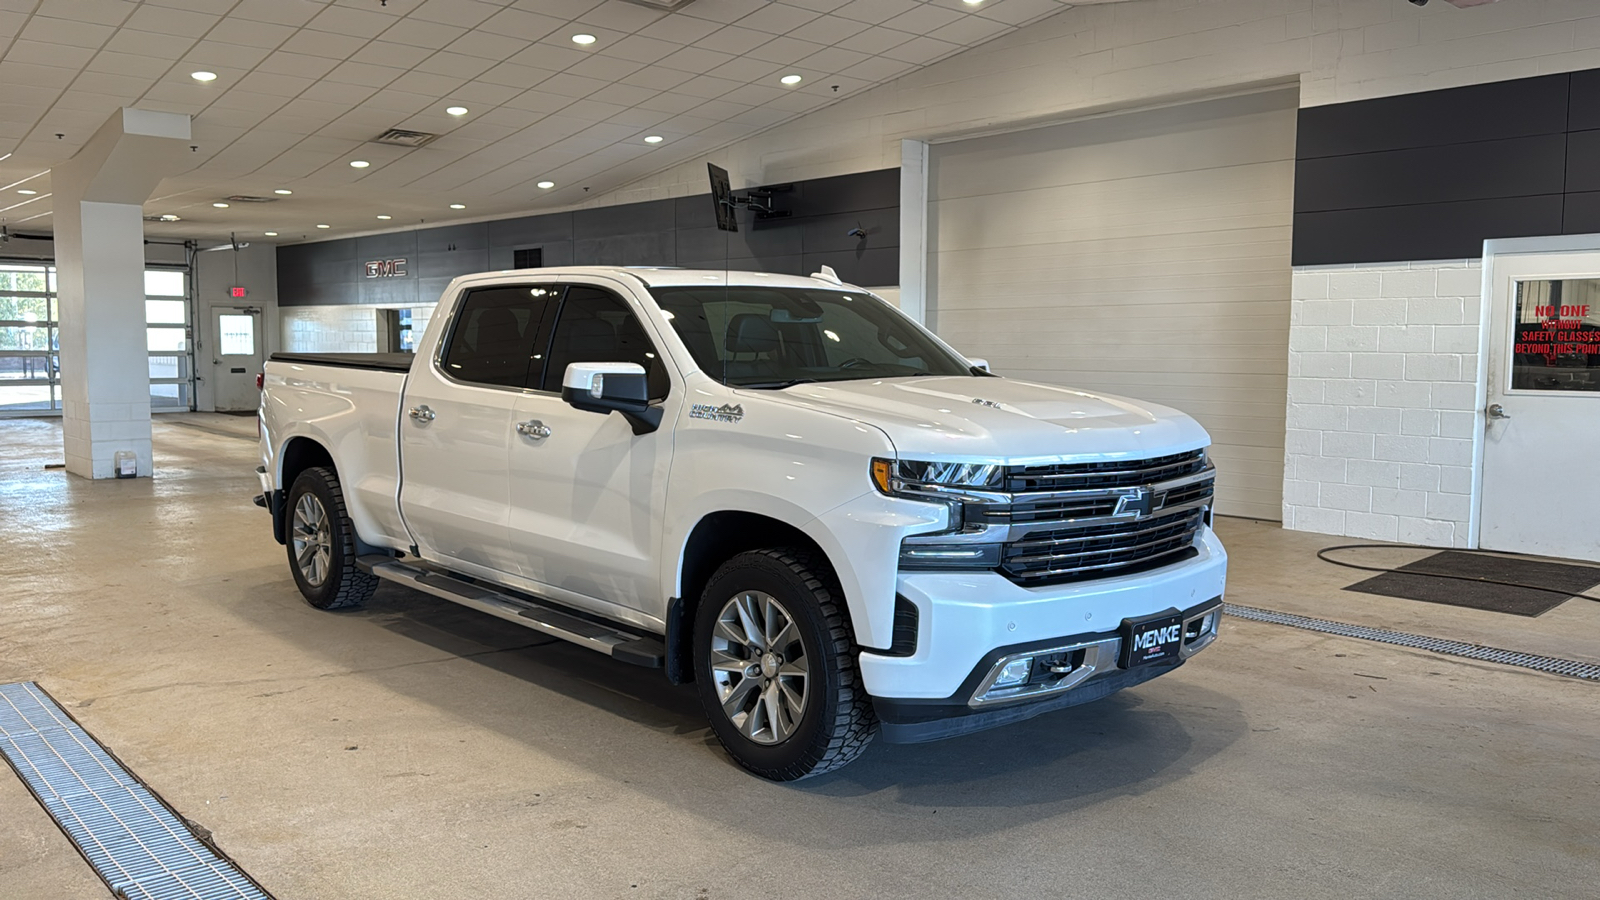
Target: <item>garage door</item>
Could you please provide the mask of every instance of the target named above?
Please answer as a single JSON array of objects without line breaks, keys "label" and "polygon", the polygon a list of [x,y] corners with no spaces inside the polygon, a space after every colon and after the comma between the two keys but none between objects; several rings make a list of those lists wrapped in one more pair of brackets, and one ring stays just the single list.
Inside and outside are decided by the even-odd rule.
[{"label": "garage door", "polygon": [[1008,376],[1131,396],[1177,407],[1196,417],[1212,434],[1219,473],[1219,513],[1281,519],[1289,324],[1290,258],[1296,90],[1282,90],[1206,101],[936,145],[930,149],[928,322],[967,355],[987,358],[996,371]]}]

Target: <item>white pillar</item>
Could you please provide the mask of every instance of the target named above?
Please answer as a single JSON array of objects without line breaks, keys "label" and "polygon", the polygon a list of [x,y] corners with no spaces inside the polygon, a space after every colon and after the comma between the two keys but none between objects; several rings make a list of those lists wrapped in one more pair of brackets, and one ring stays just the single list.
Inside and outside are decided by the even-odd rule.
[{"label": "white pillar", "polygon": [[900,196],[900,308],[918,322],[927,324],[927,221],[929,145],[922,141],[902,139],[902,152]]},{"label": "white pillar", "polygon": [[113,478],[116,452],[131,451],[137,459],[137,475],[152,475],[150,403],[144,303],[144,239],[142,207],[190,141],[189,116],[125,108],[115,113],[72,159],[52,172],[60,327],[59,331],[66,467],[70,473],[92,478]]}]

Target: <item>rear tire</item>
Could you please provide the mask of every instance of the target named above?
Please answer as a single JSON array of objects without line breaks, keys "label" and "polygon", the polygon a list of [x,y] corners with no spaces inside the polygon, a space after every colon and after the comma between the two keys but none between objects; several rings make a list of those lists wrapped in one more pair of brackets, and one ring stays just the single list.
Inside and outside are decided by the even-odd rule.
[{"label": "rear tire", "polygon": [[370,599],[380,580],[356,568],[355,532],[349,519],[338,477],[330,467],[312,467],[302,472],[291,486],[285,511],[286,545],[291,572],[303,596],[314,607],[327,610],[355,607]]},{"label": "rear tire", "polygon": [[856,664],[856,647],[834,575],[824,559],[795,547],[745,552],[724,563],[711,578],[697,608],[693,627],[695,684],[715,735],[734,760],[753,773],[775,781],[792,781],[839,769],[862,754],[876,733],[878,725]]}]

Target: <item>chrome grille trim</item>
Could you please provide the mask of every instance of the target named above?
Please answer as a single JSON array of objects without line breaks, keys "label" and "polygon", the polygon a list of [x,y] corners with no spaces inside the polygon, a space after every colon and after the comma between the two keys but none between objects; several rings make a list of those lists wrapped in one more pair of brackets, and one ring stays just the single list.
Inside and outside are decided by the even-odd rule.
[{"label": "chrome grille trim", "polygon": [[1133,487],[1161,482],[1199,473],[1207,467],[1204,448],[1182,453],[1142,460],[1122,460],[1105,462],[1073,463],[1007,467],[1004,474],[1005,489],[1017,493],[1030,493],[1067,489],[1100,489]]},{"label": "chrome grille trim", "polygon": [[[1015,582],[1028,586],[1081,577],[1087,574],[1108,574],[1112,570],[1159,564],[1163,559],[1190,551],[1204,524],[1205,507],[1195,507],[1142,520],[1125,519],[1106,524],[1076,527],[1037,534],[1026,541],[1007,544],[1002,551],[1001,572]],[[1027,552],[1047,546],[1048,552]]]}]

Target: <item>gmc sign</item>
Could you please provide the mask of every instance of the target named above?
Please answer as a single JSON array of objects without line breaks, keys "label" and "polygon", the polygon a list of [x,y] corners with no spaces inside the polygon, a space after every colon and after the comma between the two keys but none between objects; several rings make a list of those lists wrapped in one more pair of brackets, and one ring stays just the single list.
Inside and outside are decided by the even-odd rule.
[{"label": "gmc sign", "polygon": [[369,261],[364,264],[366,278],[403,277],[407,275],[406,266],[408,261],[404,258]]}]

